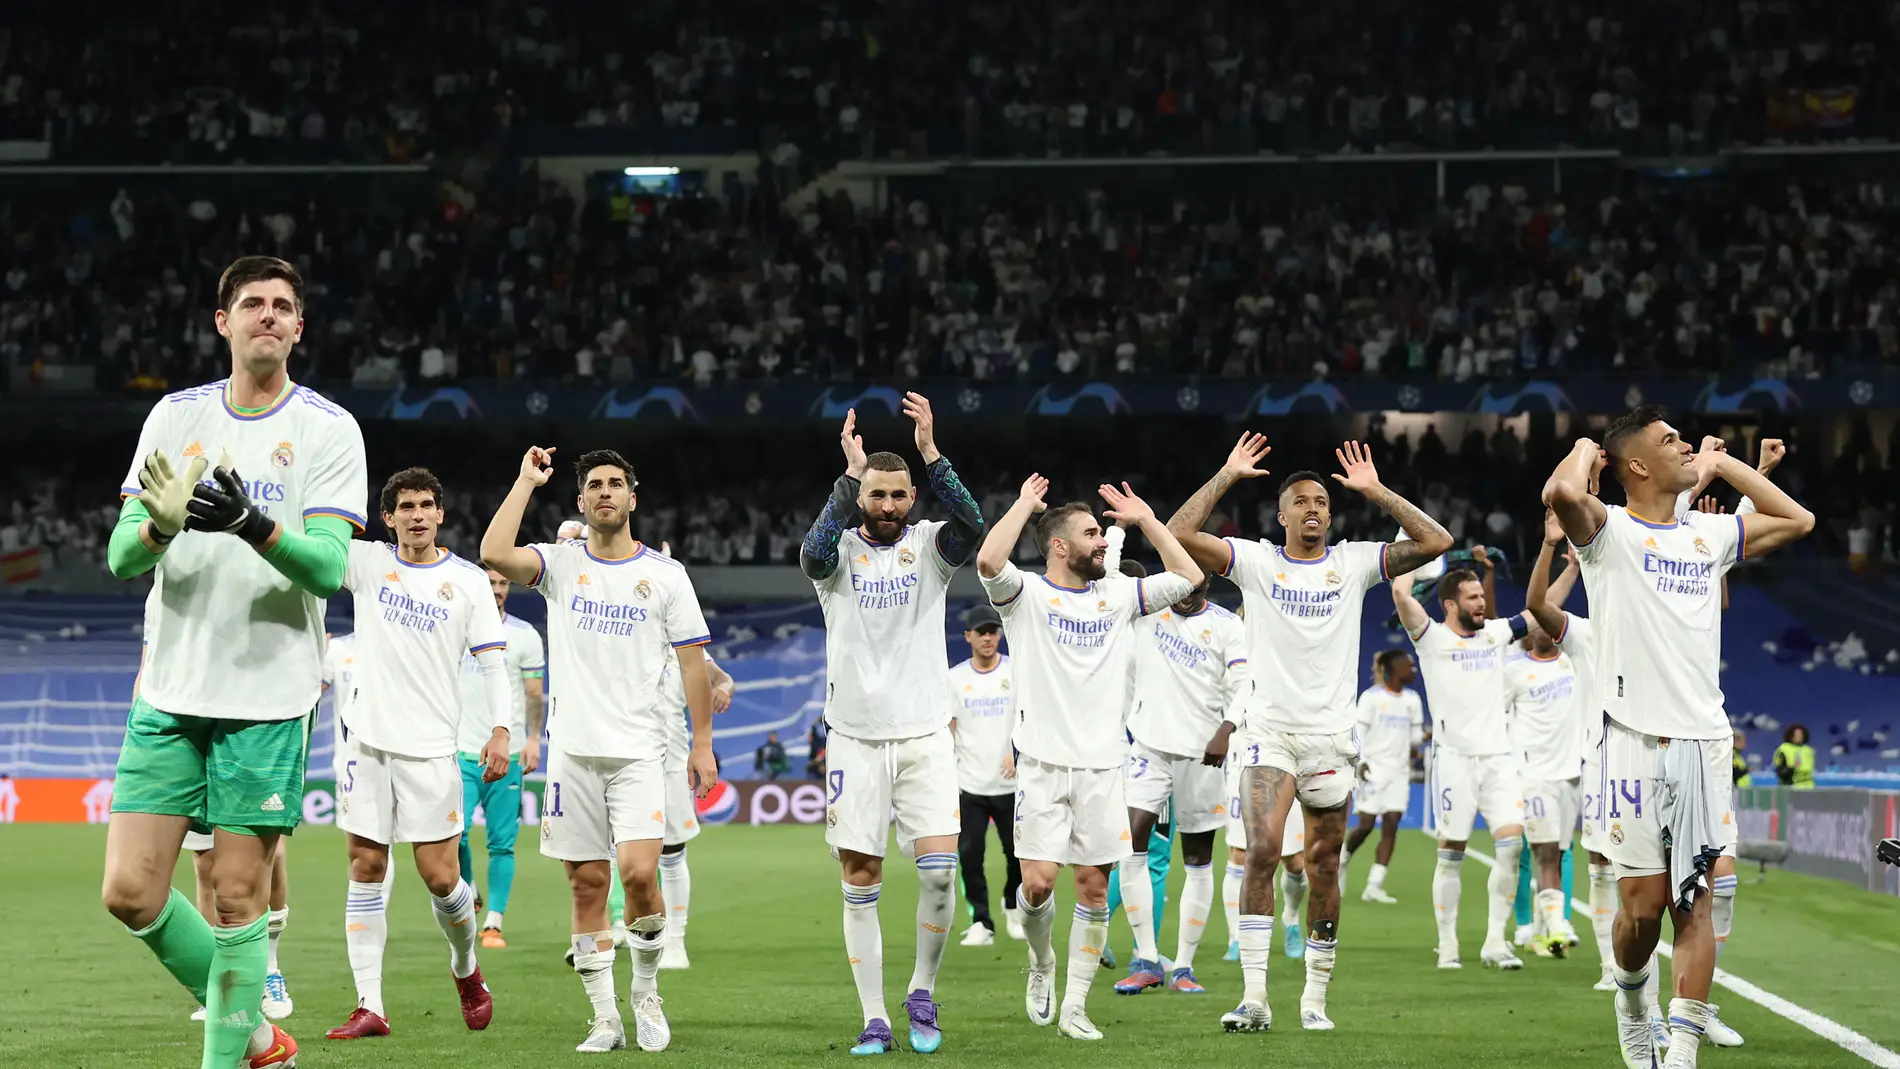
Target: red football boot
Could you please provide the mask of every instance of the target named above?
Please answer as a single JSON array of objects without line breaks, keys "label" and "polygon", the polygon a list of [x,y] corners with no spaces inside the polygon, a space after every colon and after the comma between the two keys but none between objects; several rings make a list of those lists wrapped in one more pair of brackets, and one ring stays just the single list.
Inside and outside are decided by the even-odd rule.
[{"label": "red football boot", "polygon": [[479,965],[468,977],[455,979],[464,1020],[468,1030],[483,1031],[491,1021],[493,1012],[492,997],[484,980]]},{"label": "red football boot", "polygon": [[385,1018],[360,1006],[354,1011],[343,1025],[330,1029],[326,1034],[326,1038],[334,1040],[350,1040],[386,1036],[391,1032],[388,1022]]}]

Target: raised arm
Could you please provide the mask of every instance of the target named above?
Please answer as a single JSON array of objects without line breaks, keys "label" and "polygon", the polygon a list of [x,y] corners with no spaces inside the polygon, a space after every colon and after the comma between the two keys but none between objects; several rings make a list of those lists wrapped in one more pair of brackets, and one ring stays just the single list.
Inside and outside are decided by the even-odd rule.
[{"label": "raised arm", "polygon": [[977,555],[977,570],[981,578],[994,578],[1002,572],[1025,525],[1031,516],[1045,509],[1044,496],[1049,490],[1049,481],[1033,472],[1023,483],[1018,499],[987,532]]},{"label": "raised arm", "polygon": [[1138,527],[1158,553],[1165,569],[1170,573],[1185,579],[1191,589],[1201,583],[1206,575],[1183,545],[1159,519],[1145,501],[1134,494],[1129,484],[1124,482],[1119,490],[1104,483],[1098,490],[1110,507],[1107,517],[1118,522],[1129,522]]},{"label": "raised arm", "polygon": [[1214,506],[1236,482],[1269,474],[1267,470],[1257,466],[1271,451],[1264,436],[1253,432],[1244,432],[1219,471],[1180,507],[1167,522],[1167,529],[1182,546],[1197,566],[1209,573],[1224,574],[1228,565],[1231,550],[1223,539],[1202,530]]},{"label": "raised arm", "polygon": [[914,438],[926,468],[927,477],[933,494],[949,510],[948,522],[939,530],[936,540],[939,555],[949,564],[957,566],[967,563],[980,538],[984,524],[978,504],[934,442],[934,417],[928,399],[912,391],[903,398],[903,410],[914,422]]},{"label": "raised arm", "polygon": [[1479,570],[1484,598],[1487,619],[1496,619],[1498,615],[1498,606],[1495,583],[1496,574],[1495,563],[1484,546],[1473,546],[1472,552],[1473,560]]},{"label": "raised arm", "polygon": [[484,533],[480,545],[482,561],[518,585],[529,586],[539,581],[544,565],[541,555],[533,549],[517,545],[520,525],[533,492],[547,482],[550,476],[554,448],[530,447],[524,455],[515,481]]},{"label": "raised arm", "polygon": [[1800,505],[1763,474],[1739,459],[1725,453],[1717,468],[1717,475],[1751,500],[1756,508],[1753,513],[1738,517],[1745,538],[1740,557],[1755,557],[1767,554],[1803,537],[1812,531],[1815,521],[1812,513]]},{"label": "raised arm", "polygon": [[1557,546],[1565,541],[1563,529],[1552,510],[1546,509],[1544,535],[1529,577],[1526,596],[1526,609],[1542,630],[1554,640],[1565,632],[1563,602],[1576,578],[1574,557],[1569,560],[1563,577],[1561,593],[1551,581],[1550,576]]},{"label": "raised arm", "polygon": [[837,568],[839,543],[844,531],[858,524],[861,517],[858,501],[860,482],[868,466],[861,436],[855,435],[855,409],[848,410],[839,441],[846,460],[846,472],[834,483],[833,492],[802,543],[799,556],[801,568],[807,577],[816,580],[828,578]]},{"label": "raised arm", "polygon": [[1411,571],[1393,576],[1390,584],[1393,602],[1400,620],[1408,635],[1415,640],[1423,633],[1430,622],[1430,618],[1426,610],[1413,594],[1414,576]]},{"label": "raised arm", "polygon": [[1603,455],[1598,443],[1586,438],[1577,440],[1573,448],[1548,479],[1542,493],[1542,502],[1553,510],[1566,536],[1575,545],[1588,545],[1608,517],[1606,508],[1591,492]]},{"label": "raised arm", "polygon": [[1106,548],[1103,566],[1105,573],[1110,575],[1119,574],[1126,540],[1126,525],[1118,522],[1111,525],[1104,533]]},{"label": "raised arm", "polygon": [[1385,575],[1395,577],[1411,572],[1442,555],[1453,547],[1453,539],[1449,532],[1420,509],[1391,490],[1381,482],[1368,447],[1358,441],[1349,441],[1335,452],[1343,472],[1332,475],[1341,485],[1359,493],[1399,523],[1407,538],[1387,545],[1384,554],[1383,570]]}]

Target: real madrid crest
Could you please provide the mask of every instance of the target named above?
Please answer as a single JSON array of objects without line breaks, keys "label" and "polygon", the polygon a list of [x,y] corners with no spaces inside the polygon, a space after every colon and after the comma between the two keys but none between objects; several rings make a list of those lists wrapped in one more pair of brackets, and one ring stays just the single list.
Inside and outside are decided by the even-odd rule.
[{"label": "real madrid crest", "polygon": [[1098,599],[1097,612],[1106,613],[1110,611],[1110,606],[1106,599]]},{"label": "real madrid crest", "polygon": [[294,462],[294,452],[290,441],[281,441],[271,455],[271,460],[274,465],[281,468],[289,468]]},{"label": "real madrid crest", "polygon": [[1010,680],[1006,678],[1001,680],[999,685],[1001,690],[1008,691],[1010,688]]},{"label": "real madrid crest", "polygon": [[905,567],[909,567],[914,564],[916,559],[915,554],[907,547],[899,549],[898,560],[901,566]]},{"label": "real madrid crest", "polygon": [[439,588],[436,595],[438,599],[446,602],[453,600],[454,594],[454,589],[451,583],[445,581]]},{"label": "real madrid crest", "polygon": [[1611,841],[1614,845],[1622,845],[1624,841],[1624,834],[1622,829],[1620,823],[1612,824],[1609,833]]},{"label": "real madrid crest", "polygon": [[634,588],[634,592],[638,598],[645,600],[650,598],[651,592],[650,584],[647,580],[643,579],[638,582]]},{"label": "real madrid crest", "polygon": [[1337,586],[1341,584],[1342,578],[1336,571],[1328,570],[1324,576],[1325,583],[1329,586]]}]

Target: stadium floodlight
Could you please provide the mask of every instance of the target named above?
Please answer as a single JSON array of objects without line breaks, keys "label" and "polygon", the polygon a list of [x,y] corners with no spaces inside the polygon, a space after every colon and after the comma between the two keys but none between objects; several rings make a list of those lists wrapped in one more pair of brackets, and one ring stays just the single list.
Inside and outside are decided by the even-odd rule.
[{"label": "stadium floodlight", "polygon": [[668,177],[679,176],[680,168],[673,166],[628,166],[623,169],[623,174],[627,177],[637,178]]}]

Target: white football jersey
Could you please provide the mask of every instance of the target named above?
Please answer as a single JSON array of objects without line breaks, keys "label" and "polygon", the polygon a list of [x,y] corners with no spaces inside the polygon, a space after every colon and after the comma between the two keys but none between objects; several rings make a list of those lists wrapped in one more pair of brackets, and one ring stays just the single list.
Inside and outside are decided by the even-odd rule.
[{"label": "white football jersey", "polygon": [[1396,693],[1381,685],[1375,685],[1362,692],[1357,703],[1357,729],[1363,762],[1381,771],[1410,770],[1412,748],[1423,743],[1424,711],[1419,694],[1409,686]]},{"label": "white football jersey", "polygon": [[[145,639],[152,648],[140,692],[151,705],[170,714],[253,721],[285,720],[306,715],[318,704],[325,629],[323,600],[298,588],[249,546],[228,534],[184,531],[159,559],[146,605]],[[240,414],[226,403],[226,380],[165,395],[147,417],[121,490],[123,498],[139,494],[139,474],[151,452],[164,448],[179,471],[200,455],[215,465],[227,451],[255,506],[290,531],[301,532],[306,519],[321,516],[341,517],[361,531],[369,490],[363,438],[350,413],[306,387],[293,385],[272,407],[258,414]]]},{"label": "white football jersey", "polygon": [[1645,521],[1620,506],[1608,506],[1606,520],[1588,543],[1577,547],[1583,579],[1589,592],[1594,623],[1603,628],[1593,684],[1608,715],[1632,730],[1651,736],[1692,739],[1722,739],[1731,735],[1719,679],[1721,652],[1721,579],[1741,558],[1745,547],[1744,520],[1738,516],[1691,513],[1679,521],[1659,524]]},{"label": "white football jersey", "polygon": [[393,543],[352,541],[343,584],[353,594],[357,633],[361,638],[350,729],[365,745],[404,757],[431,758],[455,755],[462,718],[460,671],[464,655],[507,648],[503,628],[484,569],[442,548],[434,563],[419,565],[403,561]]},{"label": "white football jersey", "polygon": [[1554,640],[1569,658],[1578,679],[1577,688],[1581,719],[1581,737],[1586,759],[1596,751],[1603,732],[1603,718],[1600,678],[1597,672],[1597,643],[1592,620],[1566,611],[1563,633]]},{"label": "white football jersey", "polygon": [[1424,631],[1412,639],[1432,714],[1434,744],[1463,755],[1480,756],[1512,752],[1505,722],[1506,700],[1504,664],[1528,629],[1521,614],[1506,618],[1488,620],[1473,636],[1460,636],[1442,621],[1430,621]]},{"label": "white football jersey", "polygon": [[610,560],[595,556],[583,540],[530,545],[541,558],[541,569],[533,584],[548,601],[550,695],[548,717],[551,746],[573,756],[631,759],[665,756],[668,714],[677,715],[663,687],[669,649],[710,643],[710,634],[685,567],[643,543],[628,557]]},{"label": "white football jersey", "polygon": [[1547,661],[1532,654],[1512,659],[1504,668],[1509,709],[1508,727],[1514,748],[1521,756],[1525,776],[1532,781],[1551,782],[1576,778],[1581,772],[1585,714],[1580,676],[1571,658],[1559,648]]},{"label": "white football jersey", "polygon": [[1002,775],[1003,759],[1012,753],[1011,737],[1016,718],[1011,659],[1005,654],[989,672],[977,670],[973,660],[966,660],[949,669],[949,681],[956,710],[954,715],[956,767],[959,791],[986,796],[1013,794],[1016,788],[1015,781]]},{"label": "white football jersey", "polygon": [[1297,734],[1340,734],[1351,730],[1355,714],[1361,622],[1366,591],[1384,579],[1385,542],[1344,542],[1330,547],[1322,559],[1303,561],[1287,557],[1283,545],[1228,538],[1230,559],[1223,573],[1243,591],[1254,692],[1245,728],[1250,736],[1264,729]]},{"label": "white football jersey", "polygon": [[333,753],[340,753],[349,730],[350,701],[355,691],[355,634],[350,633],[329,637],[321,664],[321,683],[328,691],[332,704]]},{"label": "white football jersey", "polygon": [[[673,711],[667,722],[665,769],[669,771],[685,771],[692,743],[692,729],[690,713],[685,698],[683,684],[679,671],[677,652],[669,645],[667,652],[668,661],[664,679],[666,699]],[[709,674],[716,663],[708,653],[705,660]]]},{"label": "white football jersey", "polygon": [[1191,617],[1169,608],[1135,621],[1134,700],[1127,728],[1135,739],[1157,752],[1192,758],[1202,754],[1220,723],[1231,716],[1239,720],[1240,712],[1228,712],[1250,696],[1252,688],[1245,627],[1238,616],[1211,601]]},{"label": "white football jersey", "polygon": [[827,674],[824,716],[828,727],[860,740],[886,740],[919,737],[942,729],[952,717],[947,680],[948,663],[944,621],[947,589],[956,567],[942,558],[936,543],[942,521],[925,521],[909,526],[893,544],[869,541],[859,528],[845,531],[840,538],[837,568],[826,578],[813,580],[825,621]]},{"label": "white football jersey", "polygon": [[[546,665],[544,643],[533,625],[517,617],[503,615],[502,620],[511,707],[509,724],[511,753],[519,754],[527,739],[526,694],[525,679],[544,677]],[[489,740],[493,728],[486,689],[477,659],[471,653],[463,656],[460,672],[461,724],[456,748],[462,753],[477,756]]]},{"label": "white football jersey", "polygon": [[1126,753],[1125,724],[1129,699],[1128,680],[1134,641],[1131,625],[1139,616],[1158,611],[1185,597],[1193,587],[1185,578],[1166,572],[1143,579],[1109,576],[1078,589],[1057,586],[1042,575],[1028,576],[1008,562],[996,577],[981,579],[987,594],[1002,618],[1011,656],[1018,711],[1013,740],[1017,750],[1047,764],[1086,769],[1119,768]]}]

